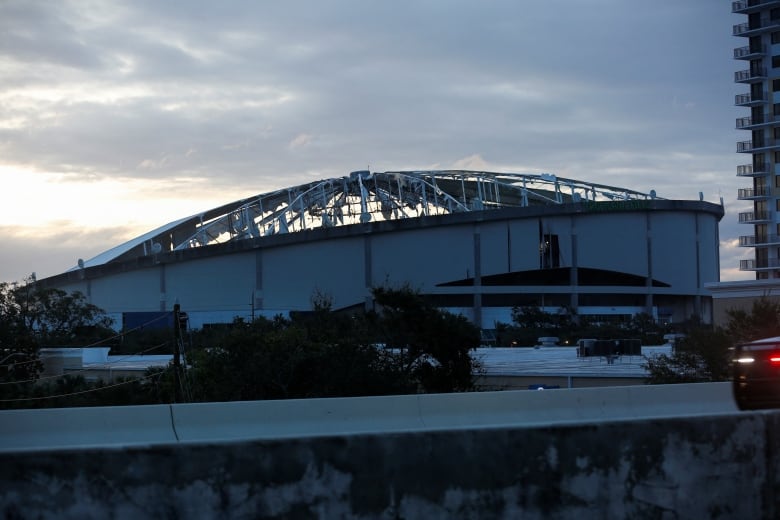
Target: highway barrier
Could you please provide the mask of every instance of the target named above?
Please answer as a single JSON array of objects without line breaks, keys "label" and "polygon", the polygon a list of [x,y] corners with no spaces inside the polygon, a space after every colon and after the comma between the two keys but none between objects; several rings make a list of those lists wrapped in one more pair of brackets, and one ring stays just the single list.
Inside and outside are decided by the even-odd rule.
[{"label": "highway barrier", "polygon": [[99,518],[177,517],[198,518],[227,517],[455,518],[496,517],[551,518],[591,517],[774,518],[780,510],[775,490],[780,483],[780,412],[737,412],[727,383],[379,397],[43,410],[0,411],[0,510],[6,517]]}]

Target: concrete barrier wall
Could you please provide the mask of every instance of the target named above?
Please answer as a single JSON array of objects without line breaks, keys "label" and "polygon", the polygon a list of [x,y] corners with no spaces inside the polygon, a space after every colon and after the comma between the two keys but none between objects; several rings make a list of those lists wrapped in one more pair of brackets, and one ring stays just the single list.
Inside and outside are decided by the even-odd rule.
[{"label": "concrete barrier wall", "polygon": [[57,409],[0,411],[0,451],[164,444],[175,442],[205,442],[353,434],[420,431],[482,427],[541,425],[635,419],[651,417],[732,413],[737,411],[728,383],[701,384],[490,392],[296,400]]},{"label": "concrete barrier wall", "polygon": [[[780,505],[780,412],[737,413],[723,385],[681,385],[671,388],[585,389],[344,399],[137,407],[119,409],[35,410],[6,412],[0,413],[0,513],[7,518],[489,518],[778,518]],[[42,445],[43,435],[25,444],[20,437],[34,437],[34,428],[52,428],[54,436],[61,434],[60,447]],[[118,431],[116,438],[105,438],[105,427]],[[90,425],[78,434],[79,419]],[[5,444],[17,438],[15,449]]]},{"label": "concrete barrier wall", "polygon": [[512,518],[535,519],[582,518],[778,518],[780,414],[774,413],[745,413],[694,417],[531,427],[501,427],[207,443],[190,443],[131,447],[9,452],[0,453],[0,513],[7,518],[108,518],[123,519],[156,518]]}]

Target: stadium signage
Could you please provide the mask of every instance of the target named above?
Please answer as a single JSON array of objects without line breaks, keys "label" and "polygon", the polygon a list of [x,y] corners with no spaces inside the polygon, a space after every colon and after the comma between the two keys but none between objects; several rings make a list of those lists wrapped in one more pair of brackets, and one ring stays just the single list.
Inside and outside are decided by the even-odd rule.
[{"label": "stadium signage", "polygon": [[645,210],[650,208],[649,201],[643,200],[623,200],[619,201],[603,201],[599,202],[591,201],[584,202],[584,207],[587,211],[594,212],[604,212],[627,211]]}]

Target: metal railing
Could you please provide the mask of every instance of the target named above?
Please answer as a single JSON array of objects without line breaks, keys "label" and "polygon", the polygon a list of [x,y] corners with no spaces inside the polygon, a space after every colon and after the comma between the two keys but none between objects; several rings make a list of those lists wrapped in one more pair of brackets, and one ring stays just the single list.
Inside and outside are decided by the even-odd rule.
[{"label": "metal railing", "polygon": [[765,221],[769,220],[769,211],[759,211],[755,212],[751,211],[752,212],[742,212],[738,214],[740,224],[741,223],[749,223],[756,222]]},{"label": "metal railing", "polygon": [[736,119],[736,129],[744,129],[755,125],[766,124],[771,122],[769,118],[765,118],[763,115],[756,118],[748,117],[742,117]]},{"label": "metal railing", "polygon": [[753,236],[755,235],[739,236],[739,247],[753,247],[757,245],[771,245],[780,244],[780,235],[772,234],[773,235]]},{"label": "metal railing", "polygon": [[747,188],[738,190],[738,199],[743,200],[762,197],[768,197],[770,194],[770,190],[765,186],[761,186],[756,188]]},{"label": "metal railing", "polygon": [[748,105],[752,103],[760,103],[766,101],[763,94],[756,96],[752,96],[749,92],[744,94],[739,94],[735,96],[735,105],[740,106],[744,105]]},{"label": "metal railing", "polygon": [[735,1],[732,1],[732,13],[738,13],[742,11],[752,7],[767,6],[773,4],[779,4],[780,6],[780,1],[776,0],[739,0]]},{"label": "metal railing", "polygon": [[744,59],[750,56],[757,55],[761,55],[766,52],[766,48],[763,44],[758,46],[745,46],[734,49],[734,59]]},{"label": "metal railing", "polygon": [[739,269],[742,271],[746,271],[764,269],[775,269],[780,267],[780,259],[774,258],[770,258],[772,259],[754,260],[756,259],[740,260],[740,265]]},{"label": "metal railing", "polygon": [[756,79],[762,79],[766,78],[766,68],[762,67],[754,67],[756,68],[737,71],[734,74],[734,82],[741,82],[750,81]]},{"label": "metal railing", "polygon": [[759,22],[752,24],[748,22],[738,24],[733,26],[733,36],[739,36],[746,35],[749,33],[757,33],[771,30],[780,25],[780,19],[762,18]]},{"label": "metal railing", "polygon": [[758,176],[765,175],[769,174],[769,170],[766,164],[762,164],[755,167],[751,164],[737,165],[737,176]]}]

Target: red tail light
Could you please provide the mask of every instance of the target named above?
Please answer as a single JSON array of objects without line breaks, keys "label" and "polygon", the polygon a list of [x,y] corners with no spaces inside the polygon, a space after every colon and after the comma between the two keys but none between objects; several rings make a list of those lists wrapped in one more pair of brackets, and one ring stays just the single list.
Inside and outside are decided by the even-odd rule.
[{"label": "red tail light", "polygon": [[780,365],[780,354],[771,354],[769,358],[770,363],[774,365]]}]

